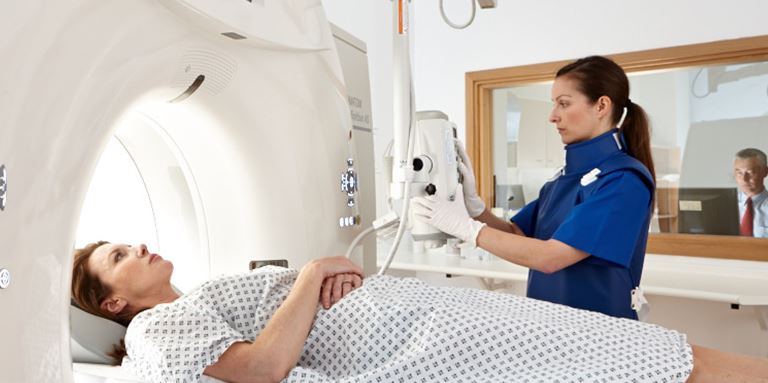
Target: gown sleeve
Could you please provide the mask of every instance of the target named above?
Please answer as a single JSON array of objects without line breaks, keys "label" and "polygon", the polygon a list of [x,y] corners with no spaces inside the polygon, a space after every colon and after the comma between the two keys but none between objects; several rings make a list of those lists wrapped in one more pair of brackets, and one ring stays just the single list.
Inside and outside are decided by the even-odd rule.
[{"label": "gown sleeve", "polygon": [[156,382],[195,382],[199,381],[206,367],[215,363],[218,359],[233,343],[246,340],[245,336],[234,329],[221,317],[215,313],[204,309],[189,307],[185,309],[164,310],[160,306],[150,312],[139,314],[132,322],[126,334],[126,348],[130,351],[123,364],[130,364],[129,368],[147,381]]},{"label": "gown sleeve", "polygon": [[558,240],[601,259],[626,267],[629,266],[642,231],[648,230],[647,221],[650,211],[650,203],[651,193],[649,189],[635,173],[628,171],[606,175],[606,179],[592,195],[575,207],[555,232],[552,238]]}]

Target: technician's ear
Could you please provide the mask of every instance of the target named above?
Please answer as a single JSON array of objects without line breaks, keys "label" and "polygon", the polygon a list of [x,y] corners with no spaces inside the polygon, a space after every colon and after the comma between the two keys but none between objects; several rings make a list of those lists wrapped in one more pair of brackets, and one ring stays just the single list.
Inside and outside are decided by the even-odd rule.
[{"label": "technician's ear", "polygon": [[596,109],[599,117],[601,118],[607,116],[610,112],[612,108],[612,103],[611,99],[607,96],[601,96],[596,102]]},{"label": "technician's ear", "polygon": [[123,311],[127,304],[126,300],[122,298],[113,296],[107,298],[100,304],[100,308],[104,311],[114,315],[116,315]]}]

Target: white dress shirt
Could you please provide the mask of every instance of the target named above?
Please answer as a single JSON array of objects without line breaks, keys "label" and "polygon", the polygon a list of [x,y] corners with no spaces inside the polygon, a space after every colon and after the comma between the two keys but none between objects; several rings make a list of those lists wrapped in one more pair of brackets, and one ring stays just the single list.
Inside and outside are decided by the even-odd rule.
[{"label": "white dress shirt", "polygon": [[[753,211],[753,237],[768,237],[768,190],[763,190],[762,192],[752,197]],[[746,209],[747,197],[745,193],[739,191],[738,195],[739,209],[739,221],[740,223]]]}]

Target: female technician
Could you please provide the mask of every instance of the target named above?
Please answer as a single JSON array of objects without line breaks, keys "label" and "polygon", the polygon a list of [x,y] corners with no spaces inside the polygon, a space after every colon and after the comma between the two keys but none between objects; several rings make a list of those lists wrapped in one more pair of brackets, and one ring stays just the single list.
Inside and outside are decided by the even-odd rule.
[{"label": "female technician", "polygon": [[551,93],[554,106],[549,119],[557,128],[566,149],[565,166],[540,189],[539,198],[528,204],[509,221],[497,218],[488,211],[476,191],[474,174],[466,152],[458,144],[463,163],[458,164],[465,181],[456,190],[464,195],[464,203],[458,198],[453,201],[436,200],[432,196],[415,200],[414,215],[441,230],[509,261],[530,268],[527,293],[529,297],[600,312],[613,316],[636,319],[641,295],[636,289],[640,283],[655,187],[648,121],[644,110],[629,99],[629,82],[623,69],[607,57],[591,56],[570,63],[557,72]]}]

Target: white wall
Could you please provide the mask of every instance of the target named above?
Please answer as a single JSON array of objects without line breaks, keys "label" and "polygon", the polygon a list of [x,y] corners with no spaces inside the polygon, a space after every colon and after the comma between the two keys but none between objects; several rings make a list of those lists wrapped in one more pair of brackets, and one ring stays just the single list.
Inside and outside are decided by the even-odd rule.
[{"label": "white wall", "polygon": [[682,88],[678,87],[678,76],[687,79],[688,75],[687,71],[672,71],[661,73],[652,73],[630,77],[630,89],[631,99],[643,107],[649,116],[652,129],[652,146],[670,148],[683,145],[677,142],[677,131],[681,129],[687,130],[689,124],[677,125],[678,119],[677,114],[688,116],[687,102],[682,105],[678,106],[679,94],[688,95],[687,87]]},{"label": "white wall", "polygon": [[[464,78],[465,72],[575,58],[592,54],[610,54],[768,34],[768,24],[763,16],[768,13],[768,2],[761,0],[735,0],[727,2],[702,2],[698,0],[614,2],[596,0],[566,1],[527,1],[499,0],[497,9],[479,10],[474,24],[463,30],[455,30],[447,26],[440,18],[437,1],[413,1],[416,42],[412,43],[417,109],[441,109],[458,125],[460,138],[465,135],[465,111]],[[392,136],[392,56],[391,52],[392,0],[323,0],[328,19],[367,43],[371,75],[372,109],[375,133],[375,147],[378,160]],[[445,0],[447,13],[457,22],[463,21],[469,0]],[[378,210],[384,209],[382,185],[377,185]],[[381,182],[381,174],[377,174],[377,184]]]},{"label": "white wall", "polygon": [[[415,1],[417,27],[415,61],[417,107],[421,109],[443,109],[460,125],[464,126],[464,72],[575,58],[592,54],[608,54],[768,34],[768,24],[763,16],[768,12],[768,2],[756,0],[735,0],[727,3],[684,0],[671,2],[659,0],[628,2],[612,2],[593,0],[567,1],[526,1],[500,0],[497,9],[479,11],[475,23],[464,30],[453,30],[444,24],[439,15],[436,1]],[[452,0],[445,3],[462,4],[464,0]]]}]

